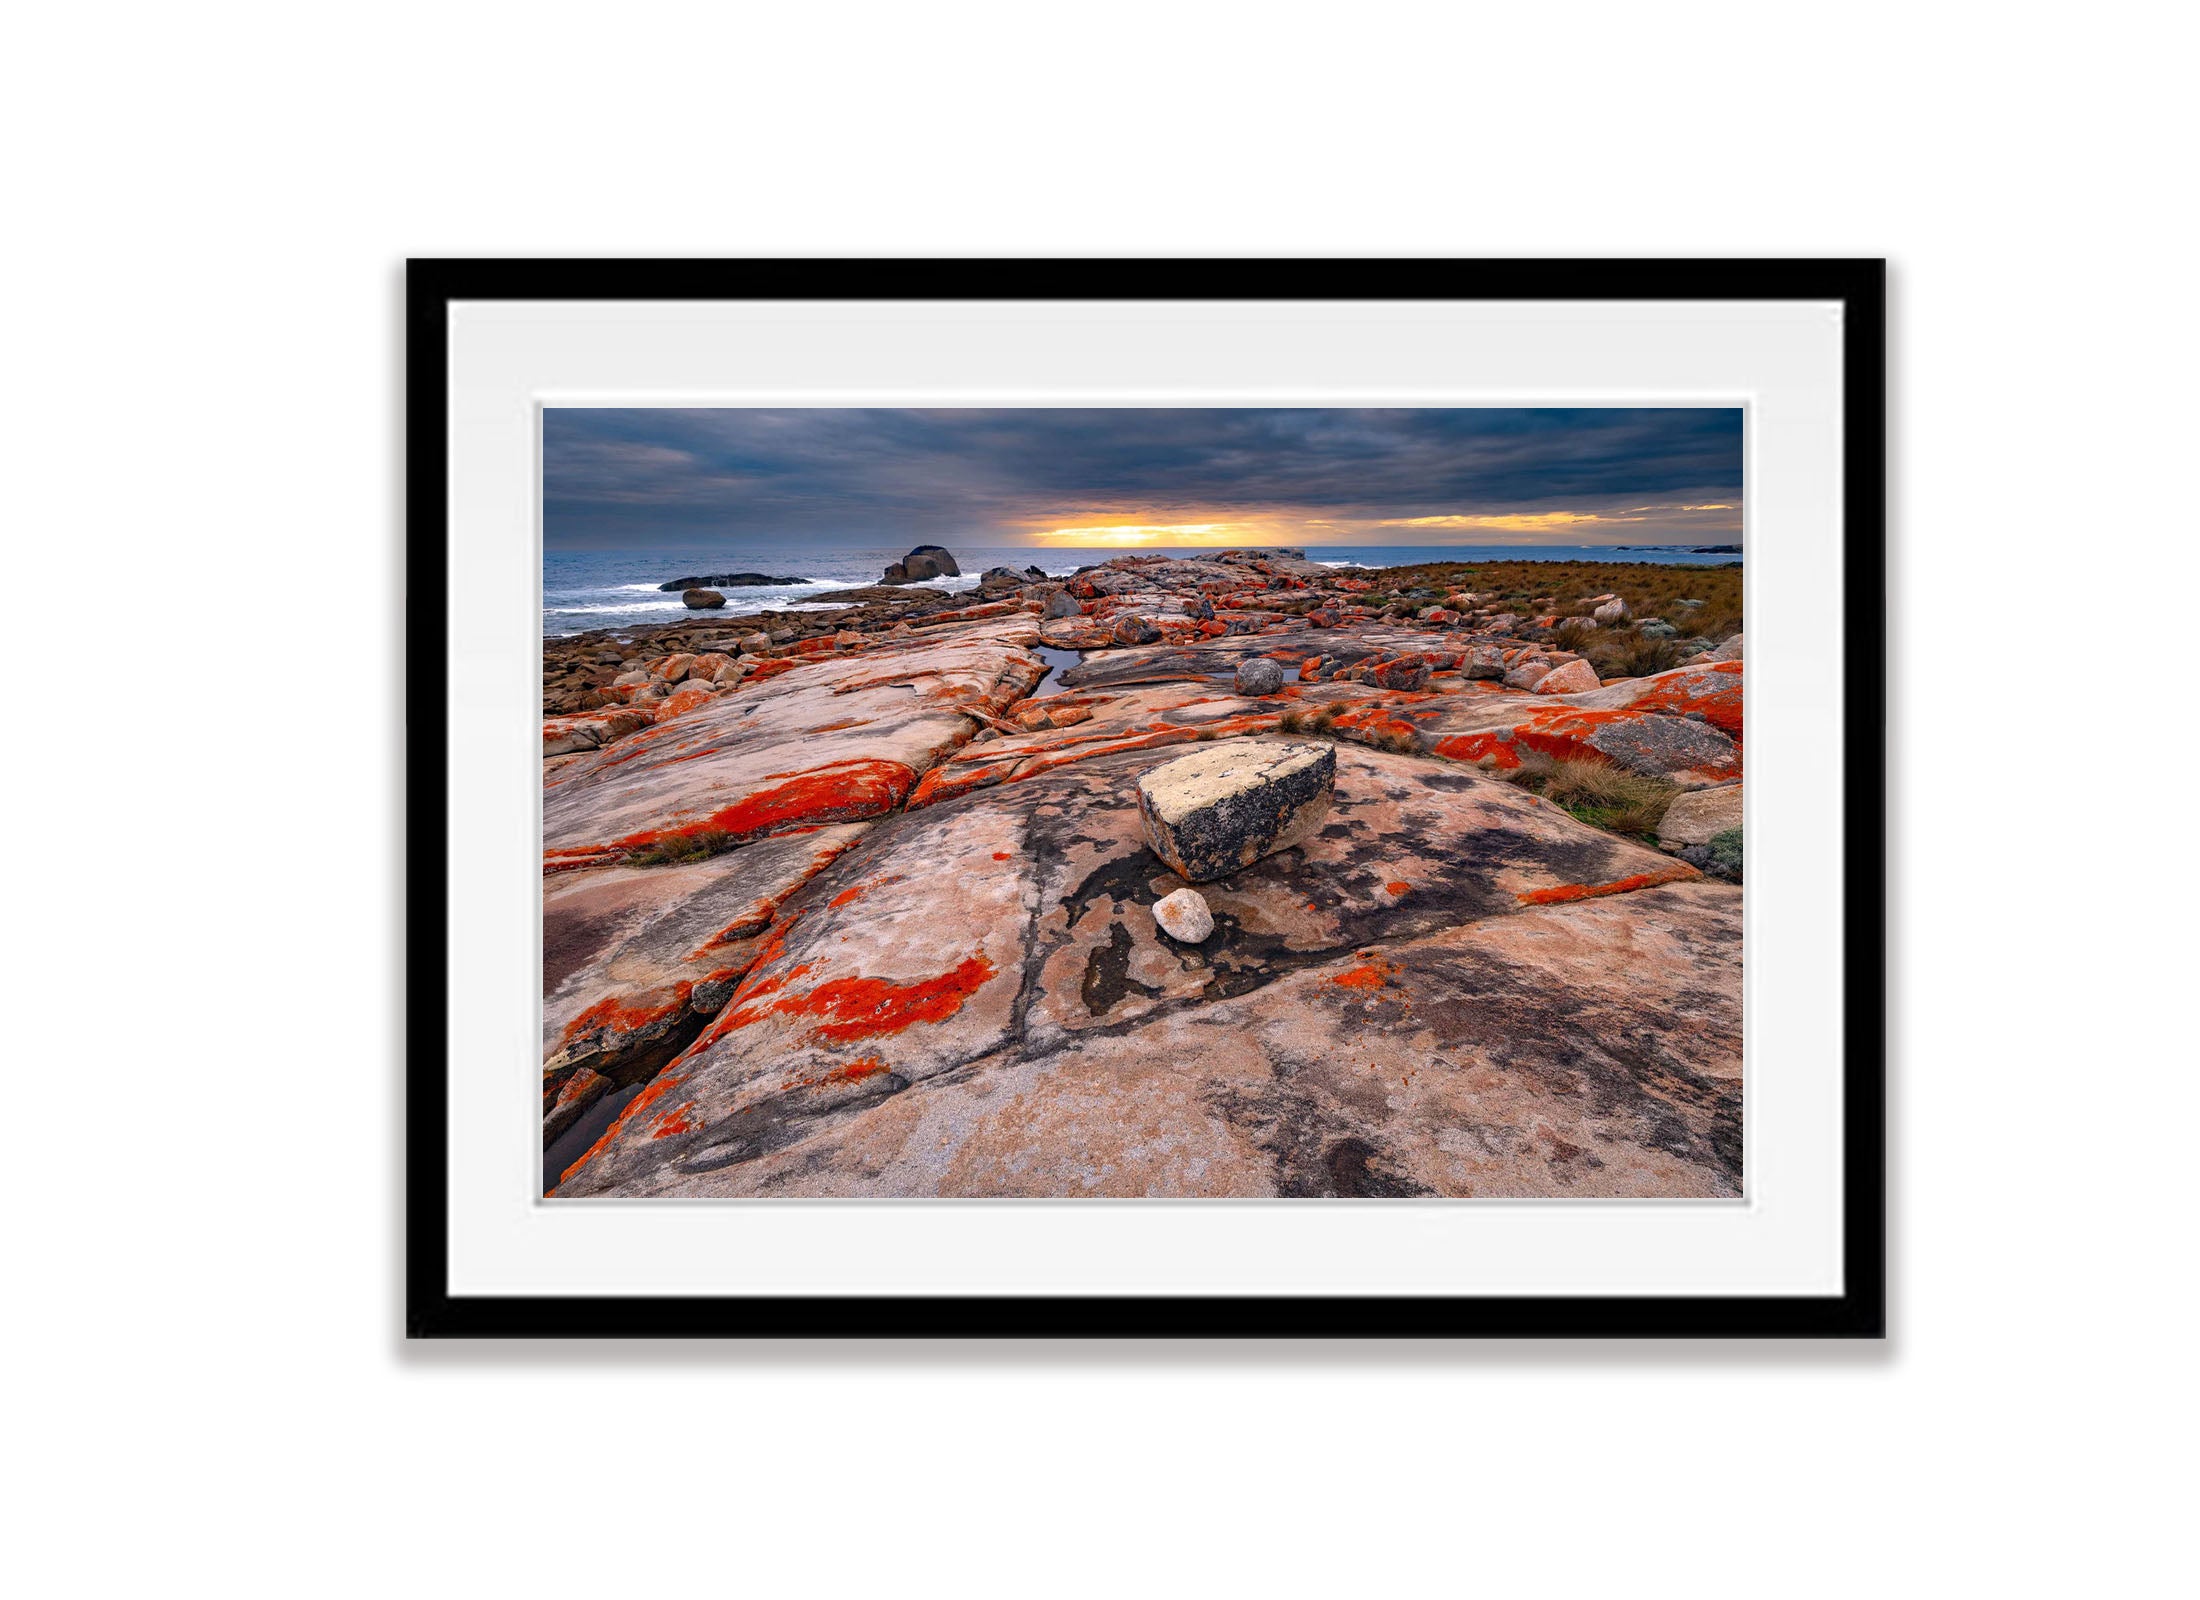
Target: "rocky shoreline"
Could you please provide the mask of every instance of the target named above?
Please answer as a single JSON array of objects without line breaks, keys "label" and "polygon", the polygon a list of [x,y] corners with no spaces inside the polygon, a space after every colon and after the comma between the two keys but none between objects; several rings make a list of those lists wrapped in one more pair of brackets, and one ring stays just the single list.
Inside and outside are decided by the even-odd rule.
[{"label": "rocky shoreline", "polygon": [[[1223,551],[1210,561],[1123,556],[1062,580],[997,568],[961,597],[890,578],[836,607],[552,638],[544,656],[545,1191],[585,1195],[1731,1195],[1740,1193],[1742,657],[1738,573],[1600,564],[1519,572],[1335,569],[1289,551]],[[1043,648],[1080,657],[1042,697]],[[1729,601],[1671,592],[1688,581],[1732,592]]]}]

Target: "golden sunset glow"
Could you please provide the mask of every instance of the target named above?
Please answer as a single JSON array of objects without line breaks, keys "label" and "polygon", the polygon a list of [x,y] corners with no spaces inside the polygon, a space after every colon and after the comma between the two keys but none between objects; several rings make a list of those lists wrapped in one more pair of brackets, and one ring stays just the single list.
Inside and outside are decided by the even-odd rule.
[{"label": "golden sunset glow", "polygon": [[1037,544],[1081,548],[1135,548],[1151,546],[1187,546],[1273,543],[1293,537],[1293,525],[1273,525],[1251,522],[1216,521],[1212,522],[1165,524],[1133,523],[1092,526],[1067,526],[1035,529],[1030,537]]},{"label": "golden sunset glow", "polygon": [[1727,503],[1673,505],[1644,505],[1608,513],[1553,512],[1529,514],[1456,514],[1381,520],[1375,526],[1415,528],[1482,529],[1516,532],[1540,532],[1585,525],[1638,523],[1651,520],[1651,513],[1726,511],[1737,508]]}]

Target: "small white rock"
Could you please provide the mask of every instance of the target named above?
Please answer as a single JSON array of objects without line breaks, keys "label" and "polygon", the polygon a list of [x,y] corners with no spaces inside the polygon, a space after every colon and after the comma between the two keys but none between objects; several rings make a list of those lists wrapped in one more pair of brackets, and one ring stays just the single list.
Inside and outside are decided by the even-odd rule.
[{"label": "small white rock", "polygon": [[1214,930],[1213,916],[1205,900],[1197,890],[1187,887],[1178,890],[1158,901],[1153,908],[1155,918],[1160,927],[1173,938],[1185,943],[1197,944],[1210,937]]}]

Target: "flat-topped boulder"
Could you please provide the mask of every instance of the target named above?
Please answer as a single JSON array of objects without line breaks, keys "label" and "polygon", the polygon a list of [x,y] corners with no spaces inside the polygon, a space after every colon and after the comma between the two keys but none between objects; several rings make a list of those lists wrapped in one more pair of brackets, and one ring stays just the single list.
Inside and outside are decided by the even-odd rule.
[{"label": "flat-topped boulder", "polygon": [[1332,745],[1245,738],[1220,742],[1158,766],[1139,777],[1136,790],[1148,841],[1158,856],[1191,884],[1222,878],[1262,857],[1298,844],[1318,827],[1330,808],[1337,757]]}]

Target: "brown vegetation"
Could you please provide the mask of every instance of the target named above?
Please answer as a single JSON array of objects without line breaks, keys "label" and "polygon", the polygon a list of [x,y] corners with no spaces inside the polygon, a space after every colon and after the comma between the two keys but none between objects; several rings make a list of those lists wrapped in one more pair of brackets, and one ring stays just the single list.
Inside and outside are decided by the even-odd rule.
[{"label": "brown vegetation", "polygon": [[1523,752],[1519,767],[1491,774],[1539,793],[1583,822],[1615,832],[1653,840],[1667,808],[1681,791],[1679,787],[1656,778],[1630,773],[1600,761],[1577,759],[1558,760],[1533,752]]},{"label": "brown vegetation", "polygon": [[1684,638],[1717,642],[1743,629],[1742,563],[1709,566],[1592,561],[1527,560],[1499,562],[1443,562],[1388,568],[1374,575],[1378,587],[1362,601],[1381,607],[1417,589],[1443,594],[1462,589],[1489,597],[1493,603],[1529,614],[1587,615],[1591,598],[1608,593],[1625,598],[1635,619],[1663,618]]}]

